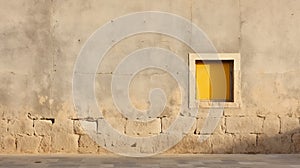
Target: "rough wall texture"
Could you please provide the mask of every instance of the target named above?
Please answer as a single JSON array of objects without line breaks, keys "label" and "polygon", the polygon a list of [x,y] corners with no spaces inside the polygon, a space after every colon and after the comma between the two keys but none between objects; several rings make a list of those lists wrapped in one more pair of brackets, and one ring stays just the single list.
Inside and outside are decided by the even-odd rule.
[{"label": "rough wall texture", "polygon": [[[164,11],[177,14],[193,22],[205,31],[219,52],[231,53],[237,52],[241,53],[241,84],[242,102],[240,108],[230,109],[225,109],[221,122],[212,136],[203,143],[197,141],[207,111],[203,108],[197,118],[197,122],[188,135],[178,144],[165,153],[291,153],[300,152],[300,65],[300,1],[294,0],[228,0],[224,1],[214,0],[132,0],[128,1],[114,0],[46,0],[42,1],[30,0],[0,0],[0,134],[0,153],[94,153],[105,154],[109,153],[90,139],[81,128],[73,106],[72,93],[72,79],[74,64],[77,56],[84,43],[93,32],[102,25],[112,19],[129,13],[148,10]],[[112,77],[111,73],[119,61],[126,55],[137,49],[152,46],[157,46],[168,49],[179,55],[187,62],[190,49],[172,38],[157,34],[144,34],[131,37],[120,42],[109,51],[98,71],[96,91],[105,117],[112,125],[116,129],[131,136],[146,136],[158,134],[168,128],[178,113],[178,87],[175,81],[166,73],[155,70],[149,70],[138,74],[134,79],[131,85],[131,93],[132,102],[138,109],[146,109],[150,106],[147,101],[149,90],[154,87],[163,88],[169,96],[166,108],[162,116],[147,124],[141,124],[130,121],[123,117],[112,104],[110,89],[106,89]],[[151,79],[150,82],[143,79]]]}]

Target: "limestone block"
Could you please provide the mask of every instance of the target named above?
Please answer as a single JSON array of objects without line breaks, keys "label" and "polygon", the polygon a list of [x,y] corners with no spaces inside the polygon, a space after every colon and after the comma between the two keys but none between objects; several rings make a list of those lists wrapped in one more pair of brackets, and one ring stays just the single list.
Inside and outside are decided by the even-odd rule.
[{"label": "limestone block", "polygon": [[16,141],[14,137],[10,135],[6,135],[8,136],[1,136],[0,139],[0,151],[4,153],[11,153],[16,151],[16,143],[15,143]]},{"label": "limestone block", "polygon": [[34,124],[35,134],[38,135],[50,135],[52,130],[52,122],[49,120],[34,120]]},{"label": "limestone block", "polygon": [[151,121],[143,123],[144,122],[130,121],[128,119],[126,126],[126,134],[132,136],[145,136],[159,134],[161,131],[161,123],[160,119],[155,119]]},{"label": "limestone block", "polygon": [[31,136],[25,135],[21,135],[23,136],[18,136],[17,139],[17,150],[22,153],[37,153],[38,151],[39,146],[41,141],[41,137]]},{"label": "limestone block", "polygon": [[294,152],[300,152],[300,133],[295,133],[297,134],[292,135],[292,140],[294,148]]},{"label": "limestone block", "polygon": [[73,129],[73,121],[69,119],[63,119],[63,118],[61,119],[59,118],[55,120],[55,122],[52,127],[52,132],[54,133],[59,132],[64,133],[73,134],[74,130]]},{"label": "limestone block", "polygon": [[298,118],[288,117],[280,117],[281,123],[281,128],[280,133],[287,133],[295,131],[297,129],[299,129],[300,123],[299,124],[299,120]]},{"label": "limestone block", "polygon": [[210,139],[205,140],[207,141],[201,142],[199,140],[199,135],[186,135],[180,142],[164,153],[169,154],[192,154],[190,153],[198,154],[203,153],[207,154],[212,153],[212,143]]},{"label": "limestone block", "polygon": [[259,149],[261,153],[290,153],[291,151],[291,144],[292,146],[291,140],[291,136],[289,135],[280,134],[275,136],[269,136],[262,134],[260,135],[258,135],[258,149]]},{"label": "limestone block", "polygon": [[[161,125],[162,123],[162,132],[166,132],[167,130],[171,125],[172,124],[175,122],[176,118],[177,117],[171,117],[173,118],[167,117],[163,117],[161,123],[162,121]],[[193,125],[189,131],[188,130],[188,134],[190,134],[190,135],[194,134],[196,130],[197,122],[195,121]]]},{"label": "limestone block", "polygon": [[226,133],[238,133],[243,134],[258,133],[262,133],[263,120],[264,120],[263,118],[255,117],[226,117]]},{"label": "limestone block", "polygon": [[256,142],[257,136],[256,134],[252,134],[244,135],[237,134],[233,136],[235,137],[234,138],[233,142],[234,144],[233,149],[233,153],[246,153],[250,154],[253,153],[257,153],[257,146]]},{"label": "limestone block", "polygon": [[34,131],[33,126],[33,120],[27,119],[29,118],[23,118],[25,119],[15,120],[9,120],[8,123],[8,132],[11,132],[9,133],[17,135],[22,134],[33,135]]},{"label": "limestone block", "polygon": [[[225,120],[222,116],[222,118],[216,117],[204,118],[202,117],[197,119],[196,134],[200,134],[200,133],[204,134],[221,133],[225,133],[224,128],[224,124]],[[209,128],[214,128],[214,123],[216,123],[217,121],[217,126],[210,133],[211,129]],[[204,124],[206,120],[206,123],[207,121],[206,128],[204,128]]]},{"label": "limestone block", "polygon": [[210,139],[211,141],[213,153],[233,153],[234,144],[233,139],[234,141],[234,137],[230,134],[220,134],[216,133],[216,134],[211,135]]},{"label": "limestone block", "polygon": [[97,153],[98,149],[98,146],[96,142],[91,139],[88,135],[81,135],[79,138],[79,144],[78,151],[81,153]]},{"label": "limestone block", "polygon": [[273,116],[269,115],[268,117],[267,115],[264,121],[263,128],[263,133],[267,135],[272,136],[278,134],[279,134],[280,130],[280,121],[278,117],[277,116]]},{"label": "limestone block", "polygon": [[51,136],[52,138],[52,148],[51,152],[58,152],[69,153],[76,152],[78,148],[78,141],[79,135],[71,134],[63,132],[56,132]]},{"label": "limestone block", "polygon": [[39,153],[50,153],[51,149],[51,136],[43,136],[41,140],[41,142],[39,148]]}]

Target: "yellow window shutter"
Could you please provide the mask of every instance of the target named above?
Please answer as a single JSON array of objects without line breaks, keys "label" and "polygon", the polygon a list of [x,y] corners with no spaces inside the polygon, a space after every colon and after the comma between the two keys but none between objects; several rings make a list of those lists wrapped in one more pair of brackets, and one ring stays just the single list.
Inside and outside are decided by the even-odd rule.
[{"label": "yellow window shutter", "polygon": [[232,95],[233,83],[231,70],[232,72],[233,65],[232,61],[205,61],[205,65],[202,61],[196,61],[196,83],[197,97],[195,98],[202,100],[224,101],[230,101],[233,99]]}]

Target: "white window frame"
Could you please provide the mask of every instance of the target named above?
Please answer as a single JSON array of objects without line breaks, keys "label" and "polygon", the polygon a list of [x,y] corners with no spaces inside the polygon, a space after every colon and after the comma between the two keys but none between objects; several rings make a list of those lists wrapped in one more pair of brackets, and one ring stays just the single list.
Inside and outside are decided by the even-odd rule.
[{"label": "white window frame", "polygon": [[[240,53],[189,53],[189,107],[192,108],[213,108],[211,107],[219,108],[217,107],[226,108],[240,108],[241,104],[241,86],[240,57]],[[196,65],[196,61],[221,61],[223,60],[233,60],[233,102],[222,102],[206,101],[198,100],[196,97]]]}]

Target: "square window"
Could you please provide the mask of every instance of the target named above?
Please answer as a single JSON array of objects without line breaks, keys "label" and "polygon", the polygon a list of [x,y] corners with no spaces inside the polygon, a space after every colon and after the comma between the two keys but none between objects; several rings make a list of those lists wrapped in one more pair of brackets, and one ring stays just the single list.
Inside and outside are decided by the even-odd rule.
[{"label": "square window", "polygon": [[189,65],[190,69],[189,84],[189,103],[190,107],[205,107],[209,108],[213,106],[221,106],[225,108],[236,107],[240,107],[240,53],[226,53],[204,54],[190,53],[189,56]]}]

